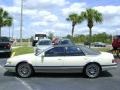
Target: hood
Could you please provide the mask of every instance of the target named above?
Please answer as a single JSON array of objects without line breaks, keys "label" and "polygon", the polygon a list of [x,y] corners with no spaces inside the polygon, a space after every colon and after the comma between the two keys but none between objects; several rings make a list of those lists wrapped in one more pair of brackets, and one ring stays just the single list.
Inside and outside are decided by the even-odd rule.
[{"label": "hood", "polygon": [[43,50],[48,48],[52,46],[53,45],[39,45],[38,44],[37,49]]},{"label": "hood", "polygon": [[31,54],[27,54],[15,56],[8,59],[7,61],[12,61],[16,62],[25,61],[31,61],[31,58],[33,60],[36,56],[35,57],[34,53],[29,53]]}]

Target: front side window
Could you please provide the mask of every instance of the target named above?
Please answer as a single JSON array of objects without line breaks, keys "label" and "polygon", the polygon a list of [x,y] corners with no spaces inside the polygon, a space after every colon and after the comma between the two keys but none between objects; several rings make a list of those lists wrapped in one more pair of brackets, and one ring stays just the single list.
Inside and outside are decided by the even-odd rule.
[{"label": "front side window", "polygon": [[64,56],[65,50],[65,48],[63,47],[55,47],[45,52],[45,56],[47,57],[56,56]]},{"label": "front side window", "polygon": [[84,54],[80,48],[73,46],[69,47],[67,47],[66,51],[66,55],[69,56],[83,56]]}]

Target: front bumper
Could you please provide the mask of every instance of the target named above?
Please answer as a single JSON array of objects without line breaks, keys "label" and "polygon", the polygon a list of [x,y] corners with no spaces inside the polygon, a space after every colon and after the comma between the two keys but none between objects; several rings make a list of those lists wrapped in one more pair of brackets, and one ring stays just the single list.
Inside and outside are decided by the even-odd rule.
[{"label": "front bumper", "polygon": [[16,70],[15,66],[10,66],[6,65],[4,66],[7,71],[12,72],[16,72]]}]

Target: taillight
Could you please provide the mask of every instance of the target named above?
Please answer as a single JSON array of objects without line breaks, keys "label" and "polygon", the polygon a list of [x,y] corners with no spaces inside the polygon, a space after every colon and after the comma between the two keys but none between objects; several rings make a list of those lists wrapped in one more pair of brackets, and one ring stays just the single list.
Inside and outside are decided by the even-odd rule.
[{"label": "taillight", "polygon": [[9,49],[11,47],[9,43],[7,46]]},{"label": "taillight", "polygon": [[10,48],[11,46],[12,45],[8,44],[4,47],[6,48]]}]

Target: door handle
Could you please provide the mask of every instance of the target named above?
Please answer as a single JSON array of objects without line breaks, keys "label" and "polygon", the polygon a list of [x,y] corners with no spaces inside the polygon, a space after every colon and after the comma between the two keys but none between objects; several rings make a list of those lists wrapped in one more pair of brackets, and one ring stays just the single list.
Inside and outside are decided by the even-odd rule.
[{"label": "door handle", "polygon": [[57,60],[61,60],[63,59],[59,59]]}]

